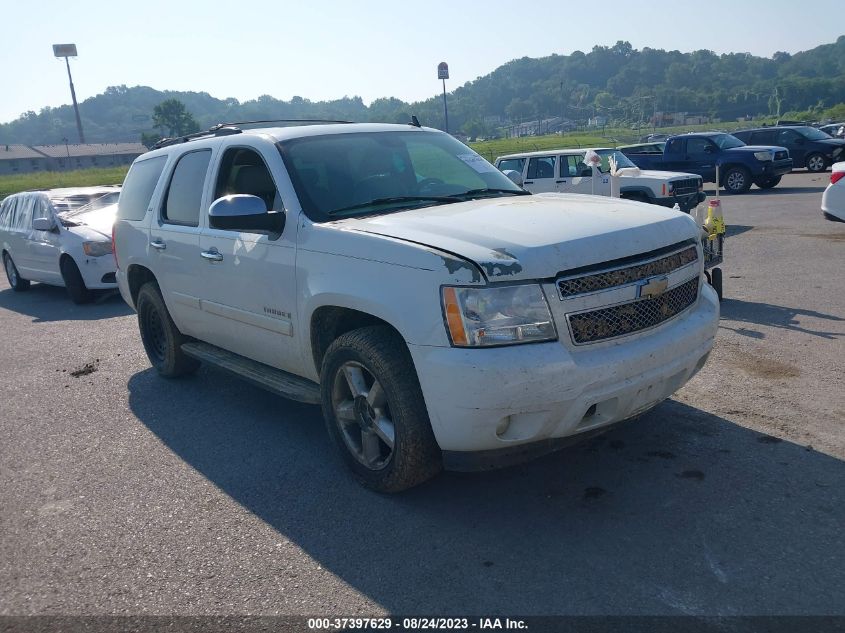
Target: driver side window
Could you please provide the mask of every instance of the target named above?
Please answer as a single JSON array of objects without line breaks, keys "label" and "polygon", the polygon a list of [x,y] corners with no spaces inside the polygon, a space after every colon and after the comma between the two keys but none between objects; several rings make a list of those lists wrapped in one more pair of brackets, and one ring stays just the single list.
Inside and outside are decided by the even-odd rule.
[{"label": "driver side window", "polygon": [[255,150],[241,147],[234,147],[226,150],[223,156],[216,183],[214,199],[233,194],[247,194],[256,196],[262,199],[269,211],[282,211],[283,207],[280,196],[269,169],[263,159]]}]

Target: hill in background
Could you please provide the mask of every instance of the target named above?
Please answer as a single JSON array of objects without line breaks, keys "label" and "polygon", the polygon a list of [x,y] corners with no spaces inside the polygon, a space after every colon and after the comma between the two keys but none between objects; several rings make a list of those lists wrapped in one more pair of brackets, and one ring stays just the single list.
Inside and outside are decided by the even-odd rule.
[{"label": "hill in background", "polygon": [[[595,46],[591,52],[514,60],[454,90],[449,96],[450,131],[460,130],[472,136],[491,134],[502,123],[556,117],[580,121],[599,114],[620,125],[647,120],[656,112],[686,112],[728,120],[748,115],[817,112],[845,101],[845,35],[835,42],[792,55],[780,52],[769,59],[744,53],[718,54],[706,50],[684,53],[646,48],[639,50],[622,41],[611,47]],[[203,127],[226,121],[290,118],[315,118],[406,123],[414,113],[424,125],[444,128],[442,101],[437,97],[411,104],[392,97],[377,99],[367,106],[360,97],[347,97],[331,101],[313,102],[299,96],[285,102],[266,95],[253,100],[217,99],[204,92],[159,91],[149,87],[115,86],[80,103],[80,111],[88,142],[138,141],[142,133],[152,131],[152,109],[167,98],[179,99]],[[71,105],[25,113],[15,121],[0,125],[0,143],[55,144],[78,139]]]}]

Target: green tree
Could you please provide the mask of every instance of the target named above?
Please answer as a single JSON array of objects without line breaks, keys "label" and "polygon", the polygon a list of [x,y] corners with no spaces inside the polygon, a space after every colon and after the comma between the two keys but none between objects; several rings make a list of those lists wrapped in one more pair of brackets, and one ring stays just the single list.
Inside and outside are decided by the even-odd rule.
[{"label": "green tree", "polygon": [[199,131],[199,125],[192,115],[181,101],[172,98],[164,101],[155,106],[153,113],[153,123],[155,127],[161,130],[163,134],[171,137],[189,134]]}]

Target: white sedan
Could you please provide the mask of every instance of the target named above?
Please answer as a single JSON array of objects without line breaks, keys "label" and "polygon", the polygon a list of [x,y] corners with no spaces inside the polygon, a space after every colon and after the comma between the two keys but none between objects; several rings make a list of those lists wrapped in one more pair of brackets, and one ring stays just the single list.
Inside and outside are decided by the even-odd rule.
[{"label": "white sedan", "polygon": [[845,221],[845,162],[833,163],[830,179],[830,183],[824,192],[822,198],[821,208],[825,216],[829,219],[835,221]]},{"label": "white sedan", "polygon": [[71,299],[76,303],[86,303],[92,299],[94,290],[116,288],[116,265],[112,254],[111,229],[116,213],[120,187],[85,187],[80,188],[25,192],[12,195],[4,199],[0,208],[0,246],[4,266],[10,286],[18,292],[28,289],[31,281],[66,287]]}]

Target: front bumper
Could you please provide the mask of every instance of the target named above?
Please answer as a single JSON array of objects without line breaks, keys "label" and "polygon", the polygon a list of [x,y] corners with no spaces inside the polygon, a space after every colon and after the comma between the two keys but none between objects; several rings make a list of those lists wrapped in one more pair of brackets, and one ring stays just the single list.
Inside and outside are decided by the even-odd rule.
[{"label": "front bumper", "polygon": [[763,176],[768,177],[775,177],[782,176],[792,171],[793,167],[793,160],[789,158],[764,163],[762,173]]},{"label": "front bumper", "polygon": [[116,286],[115,275],[116,269],[113,255],[109,254],[98,257],[88,257],[84,255],[78,258],[74,258],[77,264],[84,281],[85,285],[88,289],[114,289]]},{"label": "front bumper", "polygon": [[511,456],[553,450],[558,440],[600,429],[644,412],[673,394],[702,367],[713,345],[718,324],[718,300],[711,286],[703,284],[698,302],[689,311],[658,328],[614,341],[570,350],[560,341],[484,349],[465,349],[409,345],[423,391],[432,427],[448,468],[480,461],[467,454],[485,450],[481,466],[497,462],[495,453],[504,449],[498,464],[513,461]]}]

